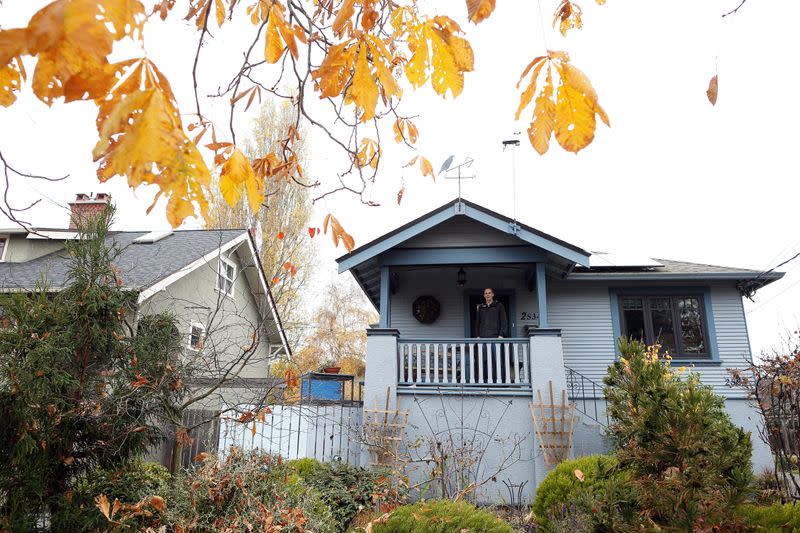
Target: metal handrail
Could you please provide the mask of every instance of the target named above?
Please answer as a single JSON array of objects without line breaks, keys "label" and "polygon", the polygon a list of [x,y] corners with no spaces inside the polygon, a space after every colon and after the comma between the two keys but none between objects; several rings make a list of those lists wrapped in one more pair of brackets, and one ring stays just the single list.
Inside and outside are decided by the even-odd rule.
[{"label": "metal handrail", "polygon": [[610,426],[610,418],[604,409],[605,423],[600,420],[601,416],[598,408],[599,404],[599,400],[604,399],[603,390],[604,386],[596,382],[572,368],[565,366],[567,381],[568,394],[571,400],[575,402],[576,408],[579,412],[605,427]]}]

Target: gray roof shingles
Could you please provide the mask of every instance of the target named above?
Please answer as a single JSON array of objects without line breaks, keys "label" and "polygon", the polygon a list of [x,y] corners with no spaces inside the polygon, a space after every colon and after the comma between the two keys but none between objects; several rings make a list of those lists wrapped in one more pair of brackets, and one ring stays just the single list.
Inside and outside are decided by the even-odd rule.
[{"label": "gray roof shingles", "polygon": [[[247,230],[187,230],[177,231],[154,243],[132,243],[133,240],[148,233],[143,231],[137,232],[124,231],[108,233],[107,241],[113,241],[123,250],[115,263],[119,271],[124,286],[131,289],[142,290],[178,271],[243,234]],[[33,290],[41,280],[46,279],[48,285],[54,288],[63,287],[67,277],[68,259],[63,249],[39,258],[20,263],[0,263],[0,290]]]}]

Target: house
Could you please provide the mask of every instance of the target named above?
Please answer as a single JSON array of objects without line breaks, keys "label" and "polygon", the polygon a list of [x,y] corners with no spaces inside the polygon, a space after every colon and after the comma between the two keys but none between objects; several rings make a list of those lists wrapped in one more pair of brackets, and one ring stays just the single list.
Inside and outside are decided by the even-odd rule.
[{"label": "house", "polygon": [[[207,397],[191,406],[184,422],[193,425],[212,417],[223,408],[262,401],[266,391],[276,386],[276,381],[269,376],[270,360],[290,355],[290,347],[256,250],[254,239],[248,229],[233,230],[137,231],[110,231],[107,238],[123,250],[115,262],[124,288],[138,293],[137,304],[130,322],[135,323],[143,315],[168,312],[175,316],[181,336],[185,342],[184,356],[196,369],[196,375],[186,386],[194,393],[210,391]],[[111,200],[105,193],[92,196],[79,194],[71,204],[70,226],[66,228],[14,228],[0,231],[0,291],[32,291],[45,278],[51,290],[58,290],[66,281],[68,260],[63,252],[65,240],[77,239],[76,220],[93,216],[102,211]],[[219,423],[204,425],[207,435],[194,439],[194,448],[184,453],[192,458],[207,441],[216,442]],[[170,455],[165,452],[162,458],[168,464]]]},{"label": "house", "polygon": [[[608,447],[602,433],[607,421],[601,381],[616,356],[615,340],[623,334],[641,338],[650,344],[658,340],[672,353],[673,364],[691,367],[724,398],[733,421],[756,434],[757,415],[741,391],[726,387],[727,369],[745,366],[751,356],[742,298],[783,275],[670,260],[626,257],[590,252],[469,201],[458,198],[338,258],[339,272],[350,272],[381,315],[379,325],[368,330],[364,400],[366,408],[373,405],[409,413],[403,441],[410,444],[405,451],[419,470],[411,475],[412,481],[424,479],[434,464],[439,478],[444,467],[432,458],[437,455],[469,466],[468,481],[478,483],[478,500],[506,501],[514,490],[528,499],[547,471],[534,425],[531,408],[538,403],[558,403],[563,394],[577,405],[572,438],[573,456],[604,451]],[[488,286],[509,312],[508,330],[504,339],[477,339],[475,332],[476,308]],[[754,437],[754,468],[771,463],[768,449]]]}]

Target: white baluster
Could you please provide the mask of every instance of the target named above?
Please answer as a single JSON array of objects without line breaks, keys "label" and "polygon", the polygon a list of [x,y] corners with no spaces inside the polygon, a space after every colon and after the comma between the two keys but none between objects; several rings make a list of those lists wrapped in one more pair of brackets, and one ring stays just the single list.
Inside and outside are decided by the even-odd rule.
[{"label": "white baluster", "polygon": [[529,345],[528,343],[522,345],[523,372],[523,383],[531,383],[530,379],[529,366],[529,358],[528,354]]},{"label": "white baluster", "polygon": [[494,344],[487,342],[486,344],[487,356],[486,358],[487,362],[486,375],[486,379],[485,383],[488,384],[494,383],[493,368],[494,370]]},{"label": "white baluster", "polygon": [[502,381],[501,371],[502,365],[501,359],[502,355],[502,344],[498,343],[494,345],[495,369],[495,378],[494,383],[501,383]]},{"label": "white baluster", "polygon": [[434,383],[439,383],[439,343],[435,343],[434,346]]},{"label": "white baluster", "polygon": [[449,356],[451,368],[451,378],[450,383],[457,383],[457,377],[456,370],[457,372],[456,363],[456,352],[454,343],[448,344],[449,348]]},{"label": "white baluster", "polygon": [[423,383],[423,368],[422,364],[423,344],[418,342],[417,347],[417,352],[416,356],[417,364],[417,370],[416,372],[417,376],[416,383]]},{"label": "white baluster", "polygon": [[510,373],[510,364],[509,343],[503,343],[503,352],[505,373],[505,377],[503,383],[507,384],[511,382]]},{"label": "white baluster", "polygon": [[462,343],[460,346],[460,378],[459,383],[463,384],[466,380],[465,353],[465,344]]},{"label": "white baluster", "polygon": [[484,343],[479,341],[478,346],[478,357],[479,379],[479,383],[485,384],[484,373],[484,365],[483,361]]},{"label": "white baluster", "polygon": [[429,383],[431,382],[431,365],[430,361],[431,349],[431,344],[427,343],[425,345],[425,358],[426,378],[426,382]]},{"label": "white baluster", "polygon": [[469,343],[469,358],[470,368],[469,383],[475,383],[475,368],[474,347],[474,343]]},{"label": "white baluster", "polygon": [[517,384],[520,383],[520,378],[519,374],[520,370],[519,359],[519,344],[514,342],[513,347],[514,368],[513,379],[513,383]]}]

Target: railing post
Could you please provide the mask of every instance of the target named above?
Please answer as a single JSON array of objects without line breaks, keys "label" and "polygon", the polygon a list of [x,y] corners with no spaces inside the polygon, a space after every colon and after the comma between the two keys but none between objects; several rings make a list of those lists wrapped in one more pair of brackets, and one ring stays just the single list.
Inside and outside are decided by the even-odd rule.
[{"label": "railing post", "polygon": [[376,401],[382,410],[386,406],[388,390],[389,409],[394,409],[396,405],[396,395],[397,383],[400,377],[398,345],[399,331],[395,329],[383,328],[368,328],[367,333],[367,346],[365,380],[363,403],[368,408],[374,408]]},{"label": "railing post", "polygon": [[[528,331],[532,401],[534,405],[538,400],[536,390],[540,390],[544,399],[546,390],[549,397],[549,385],[552,381],[554,397],[560,399],[563,391],[567,390],[566,369],[565,371],[561,334],[561,330],[554,328],[529,328]],[[547,473],[540,447],[536,438],[532,419],[530,423],[531,430],[530,434],[534,444],[534,479],[536,488],[541,483]]]}]

